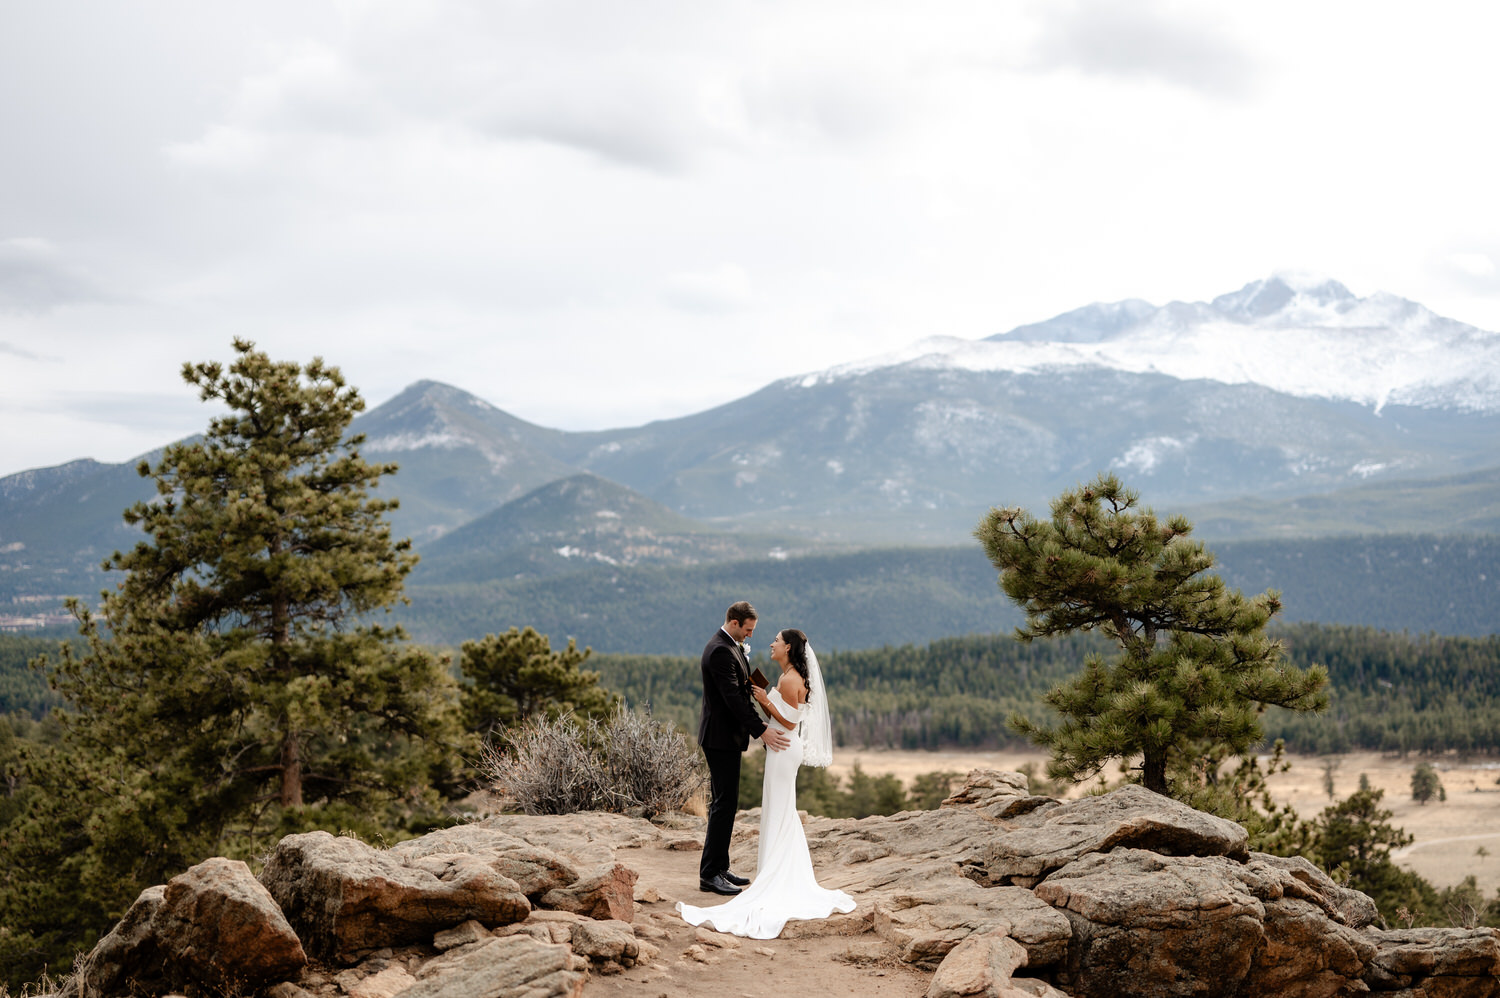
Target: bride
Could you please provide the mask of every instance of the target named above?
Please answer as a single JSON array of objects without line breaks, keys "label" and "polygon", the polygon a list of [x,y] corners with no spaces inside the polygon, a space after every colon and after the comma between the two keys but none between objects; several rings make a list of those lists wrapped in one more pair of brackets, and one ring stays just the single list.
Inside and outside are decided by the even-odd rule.
[{"label": "bride", "polygon": [[788,629],[779,632],[770,647],[771,658],[782,667],[781,680],[769,693],[756,687],[753,693],[772,722],[788,732],[798,731],[787,750],[766,753],[757,870],[753,883],[727,903],[702,908],[681,903],[676,906],[685,921],[727,933],[759,939],[777,938],[788,919],[818,919],[855,909],[855,901],[845,892],[821,888],[817,883],[796,803],[796,774],[801,764],[826,768],[832,761],[831,729],[826,691],[816,657],[802,630]]}]

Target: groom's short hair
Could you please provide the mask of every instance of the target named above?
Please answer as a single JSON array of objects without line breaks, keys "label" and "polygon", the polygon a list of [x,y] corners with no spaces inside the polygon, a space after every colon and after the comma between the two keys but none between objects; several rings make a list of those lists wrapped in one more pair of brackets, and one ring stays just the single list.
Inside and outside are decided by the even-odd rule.
[{"label": "groom's short hair", "polygon": [[744,624],[746,620],[758,619],[758,615],[754,607],[747,601],[739,601],[730,605],[726,612],[725,622],[733,621],[739,624]]}]

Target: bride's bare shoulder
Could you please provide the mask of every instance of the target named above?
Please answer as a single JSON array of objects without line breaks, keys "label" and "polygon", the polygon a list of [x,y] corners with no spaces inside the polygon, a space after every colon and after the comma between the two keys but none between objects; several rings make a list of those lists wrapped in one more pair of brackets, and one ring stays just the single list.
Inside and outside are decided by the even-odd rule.
[{"label": "bride's bare shoulder", "polygon": [[778,689],[784,700],[793,705],[800,707],[805,700],[807,691],[802,677],[794,670],[789,670],[783,674],[778,684]]}]

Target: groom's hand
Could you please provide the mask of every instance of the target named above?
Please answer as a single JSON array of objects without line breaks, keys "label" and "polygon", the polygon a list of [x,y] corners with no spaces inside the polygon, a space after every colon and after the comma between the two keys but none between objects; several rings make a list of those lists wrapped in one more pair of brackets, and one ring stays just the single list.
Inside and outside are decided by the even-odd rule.
[{"label": "groom's hand", "polygon": [[790,744],[790,738],[788,734],[772,726],[768,726],[762,734],[761,739],[769,750],[778,751],[786,749]]}]

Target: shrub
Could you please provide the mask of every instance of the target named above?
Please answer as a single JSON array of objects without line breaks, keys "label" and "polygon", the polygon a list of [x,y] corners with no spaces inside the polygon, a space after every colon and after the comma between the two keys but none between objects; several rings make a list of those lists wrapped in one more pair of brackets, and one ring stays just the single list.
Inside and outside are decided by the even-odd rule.
[{"label": "shrub", "polygon": [[552,719],[539,714],[502,733],[499,744],[487,743],[480,759],[480,769],[503,804],[529,814],[563,814],[583,810],[638,811],[644,816],[680,809],[707,783],[707,775],[696,747],[671,725],[620,706],[604,722],[592,717],[583,725],[570,713]]}]

